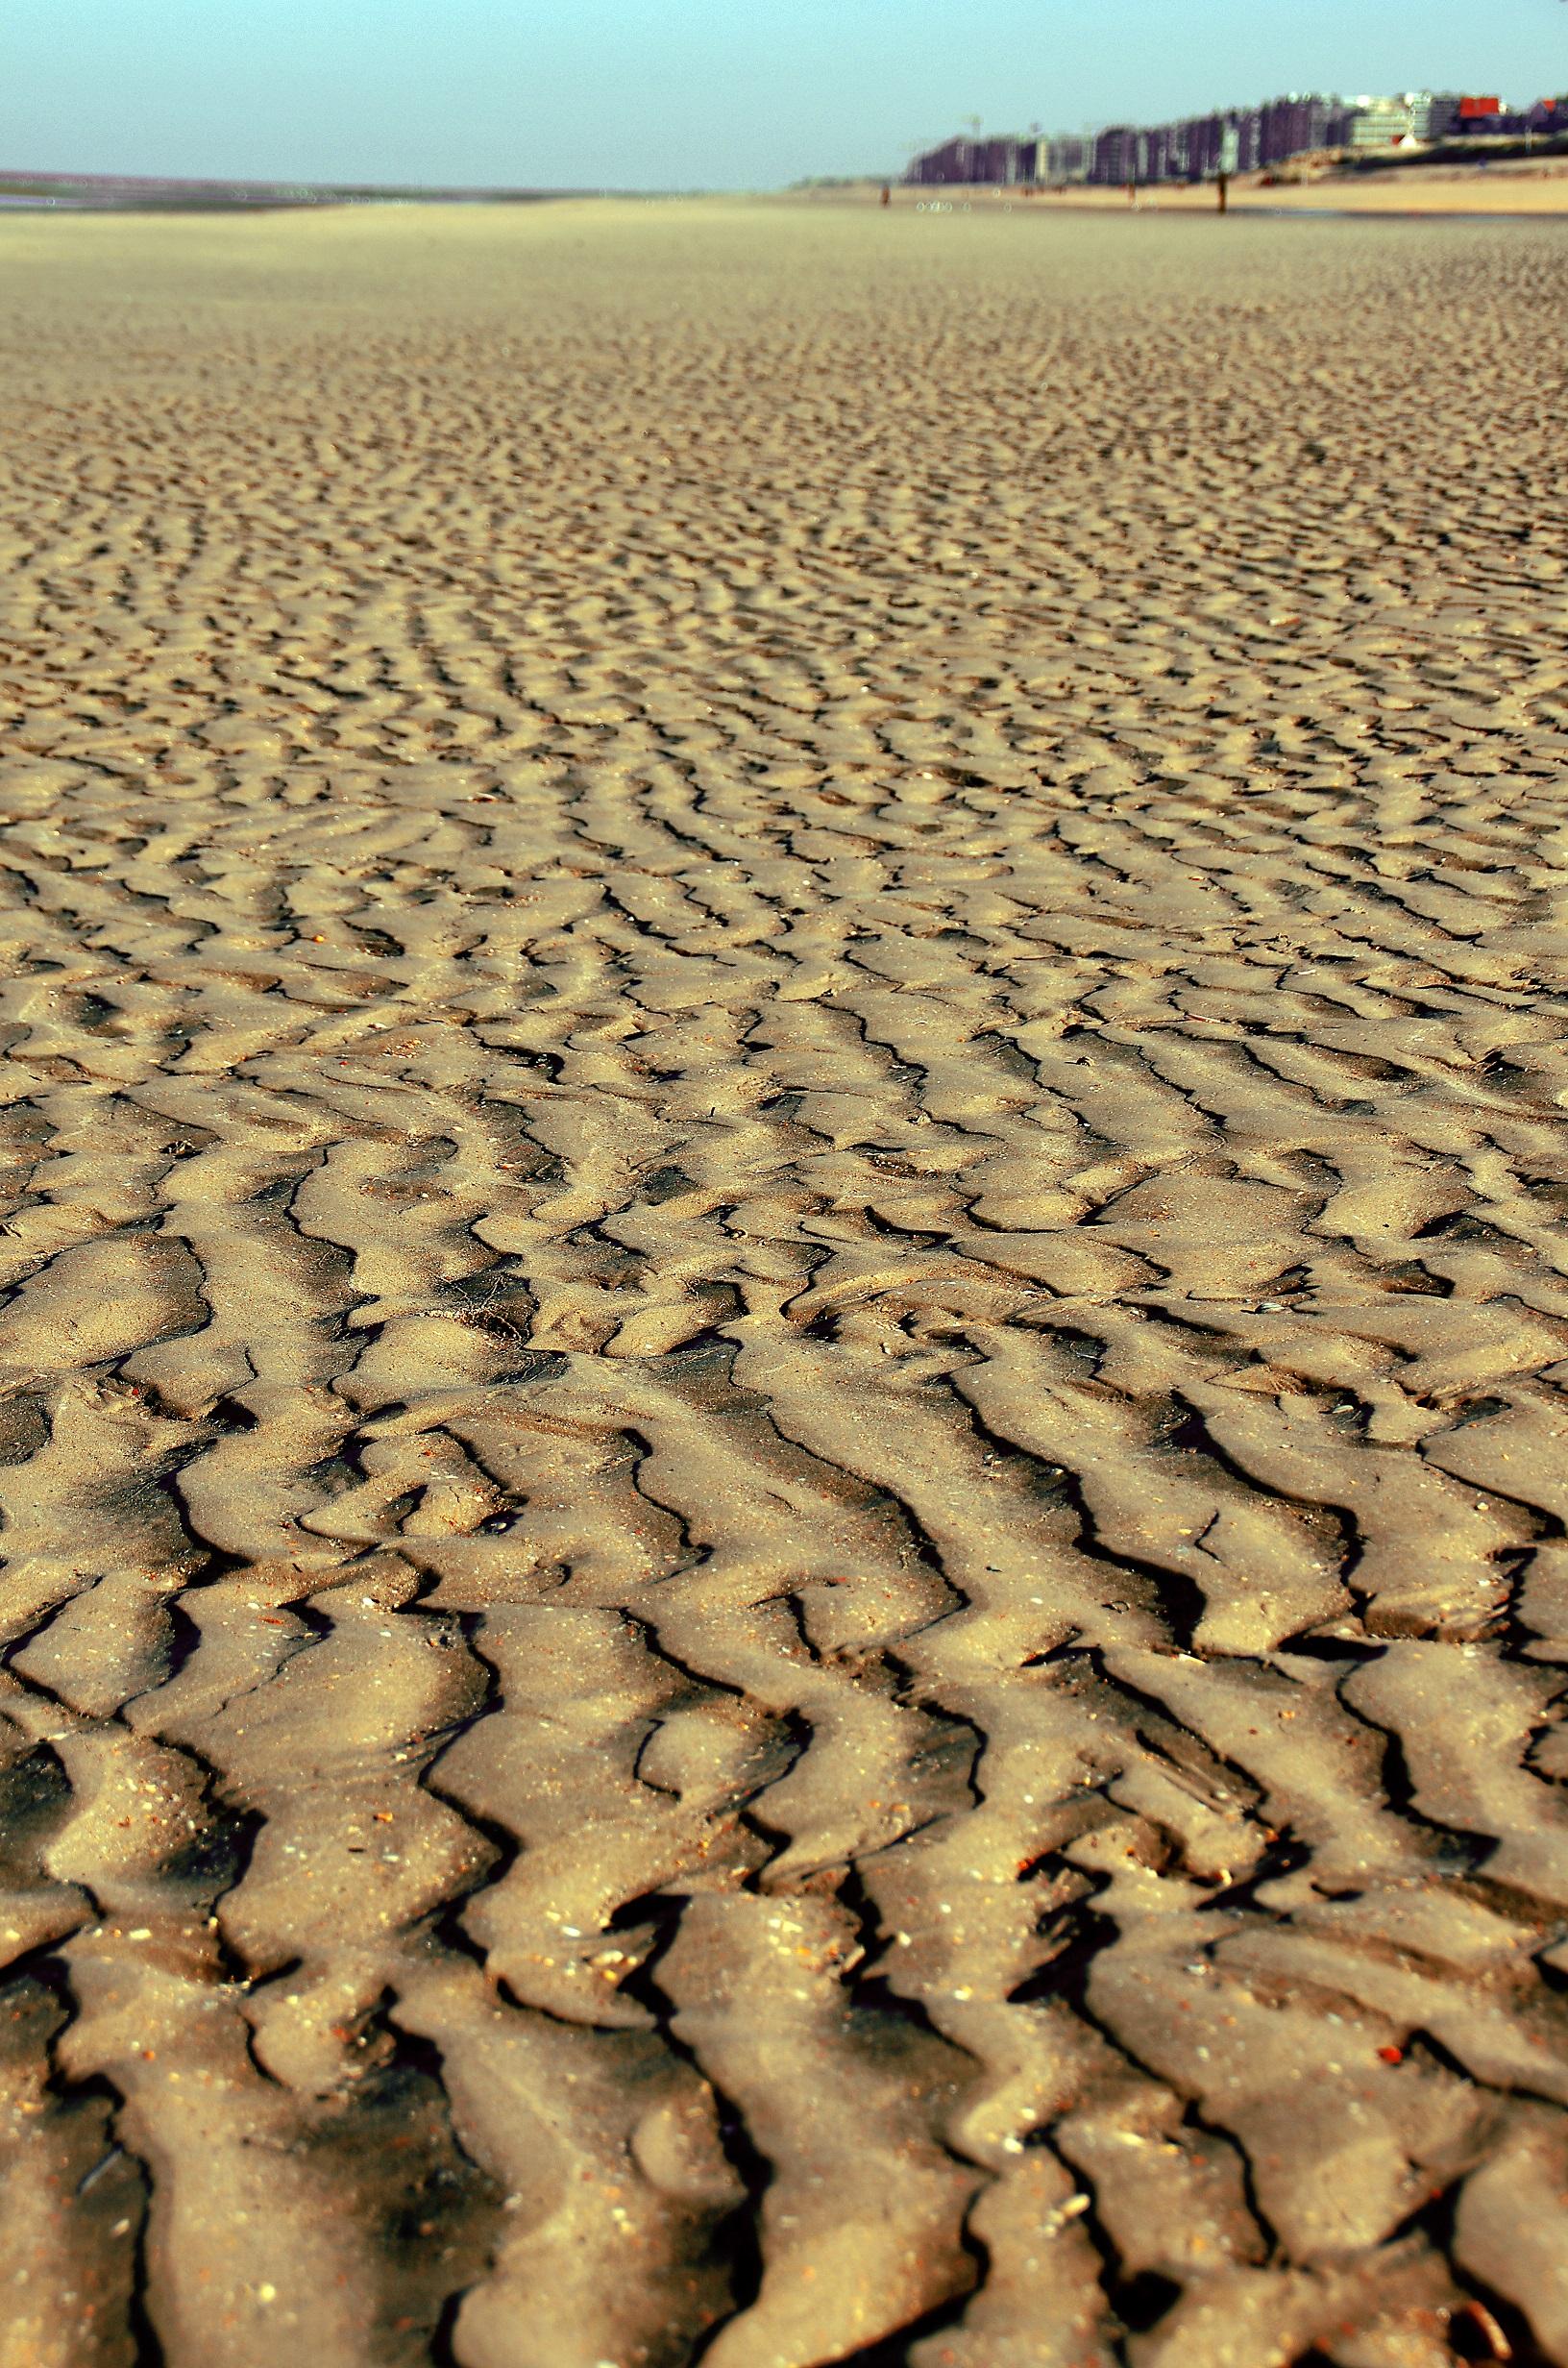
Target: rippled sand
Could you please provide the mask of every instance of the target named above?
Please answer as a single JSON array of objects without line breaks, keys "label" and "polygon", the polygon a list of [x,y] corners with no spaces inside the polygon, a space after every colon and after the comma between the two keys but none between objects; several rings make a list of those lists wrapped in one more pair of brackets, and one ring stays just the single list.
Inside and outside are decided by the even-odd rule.
[{"label": "rippled sand", "polygon": [[1568,2359],[1560,1686],[1568,1604],[1562,238],[1559,228],[916,216],[701,205],[4,225],[4,1117],[5,1989],[0,2239],[3,2368],[1267,2368]]}]

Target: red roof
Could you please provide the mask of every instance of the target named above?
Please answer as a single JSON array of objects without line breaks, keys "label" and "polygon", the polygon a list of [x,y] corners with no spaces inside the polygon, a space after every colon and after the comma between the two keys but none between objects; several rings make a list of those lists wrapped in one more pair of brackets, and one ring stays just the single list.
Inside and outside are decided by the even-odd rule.
[{"label": "red roof", "polygon": [[1466,96],[1461,98],[1458,111],[1461,119],[1471,119],[1500,115],[1503,111],[1501,96],[1488,95],[1484,96]]}]

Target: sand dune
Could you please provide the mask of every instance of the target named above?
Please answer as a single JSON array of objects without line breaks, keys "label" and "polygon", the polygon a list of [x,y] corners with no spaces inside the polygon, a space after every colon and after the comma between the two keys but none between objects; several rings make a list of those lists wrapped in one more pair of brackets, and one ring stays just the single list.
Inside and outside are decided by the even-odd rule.
[{"label": "sand dune", "polygon": [[1568,1203],[1560,233],[1541,228],[916,216],[707,206],[0,225],[11,421],[0,467],[4,580],[5,1468],[3,2368],[1245,2368],[1567,2359],[1561,1670],[1568,1633]]}]

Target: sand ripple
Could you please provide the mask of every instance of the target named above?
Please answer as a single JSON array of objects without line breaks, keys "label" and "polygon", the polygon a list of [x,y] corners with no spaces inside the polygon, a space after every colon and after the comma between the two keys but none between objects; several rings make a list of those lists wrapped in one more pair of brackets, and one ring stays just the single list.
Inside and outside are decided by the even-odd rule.
[{"label": "sand ripple", "polygon": [[3,2367],[640,2368],[1436,2368],[1458,2359],[1567,2360],[1562,1667],[1568,1635],[1568,1147],[1558,233],[1551,228],[1022,220],[636,208],[241,223],[7,223],[3,923],[4,1945]]}]

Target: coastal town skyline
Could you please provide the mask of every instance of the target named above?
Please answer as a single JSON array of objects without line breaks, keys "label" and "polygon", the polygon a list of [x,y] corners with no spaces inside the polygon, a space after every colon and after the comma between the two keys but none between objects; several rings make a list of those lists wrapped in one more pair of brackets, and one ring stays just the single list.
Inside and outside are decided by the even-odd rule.
[{"label": "coastal town skyline", "polygon": [[1155,124],[1115,123],[1081,133],[987,133],[980,122],[914,156],[902,178],[914,186],[1047,186],[1082,183],[1105,186],[1199,179],[1262,170],[1326,151],[1370,158],[1401,150],[1429,151],[1439,144],[1568,140],[1568,95],[1542,96],[1525,105],[1499,93],[1408,89],[1386,94],[1291,92],[1244,108],[1216,109]]},{"label": "coastal town skyline", "polygon": [[1260,11],[1250,0],[1108,0],[1091,14],[1055,0],[979,0],[960,13],[941,0],[869,0],[851,12],[827,0],[793,0],[773,11],[744,10],[732,0],[592,0],[564,12],[536,0],[377,0],[374,8],[319,10],[307,0],[259,0],[237,19],[188,0],[145,0],[134,12],[104,0],[19,0],[8,30],[8,72],[0,90],[0,170],[533,188],[767,188],[812,177],[894,174],[972,118],[1017,132],[1034,120],[1071,132],[1193,117],[1270,90],[1385,91],[1410,86],[1532,95],[1568,86],[1568,13],[1557,0],[1499,0],[1481,16],[1468,0],[1381,0],[1376,12],[1344,0]]}]

